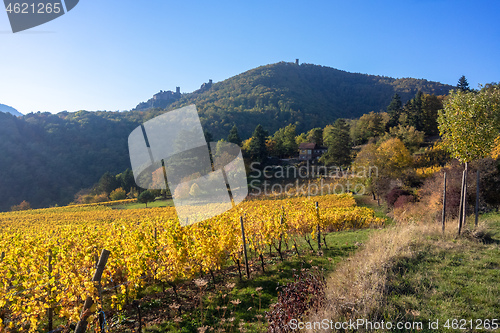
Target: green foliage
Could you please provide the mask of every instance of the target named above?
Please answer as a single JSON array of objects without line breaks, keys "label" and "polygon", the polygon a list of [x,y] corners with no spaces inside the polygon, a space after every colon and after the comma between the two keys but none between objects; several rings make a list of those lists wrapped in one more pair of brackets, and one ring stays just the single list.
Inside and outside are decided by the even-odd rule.
[{"label": "green foliage", "polygon": [[299,145],[302,143],[306,143],[308,142],[307,137],[307,133],[301,133],[300,135],[296,136],[296,144]]},{"label": "green foliage", "polygon": [[148,190],[144,191],[138,196],[137,200],[141,203],[145,203],[147,209],[147,205],[149,202],[153,202],[155,199],[155,195],[152,191]]},{"label": "green foliage", "polygon": [[[63,112],[56,115],[48,113],[31,113],[19,118],[0,112],[0,173],[2,177],[0,184],[0,210],[6,210],[24,200],[29,201],[33,208],[48,207],[57,204],[62,205],[69,204],[80,189],[92,187],[106,171],[114,174],[124,171],[130,164],[127,143],[127,138],[131,131],[145,119],[159,113],[155,109],[145,112],[92,112],[80,111],[75,113]],[[15,193],[7,190],[15,187]]]},{"label": "green foliage", "polygon": [[273,149],[276,156],[282,158],[287,157],[291,157],[297,155],[298,146],[296,142],[296,126],[289,123],[286,127],[278,129],[273,136],[274,145]]},{"label": "green foliage", "polygon": [[248,153],[252,161],[259,162],[265,162],[268,156],[266,146],[266,141],[267,133],[259,123],[255,129],[250,141],[248,149]]},{"label": "green foliage", "polygon": [[423,96],[422,103],[421,130],[427,135],[433,136],[439,134],[438,124],[437,121],[438,115],[438,111],[443,108],[443,101],[442,103],[443,96],[438,97],[434,95],[424,94]]},{"label": "green foliage", "polygon": [[204,130],[205,141],[208,143],[212,142],[214,141],[214,137],[213,137],[212,133],[207,130]]},{"label": "green foliage", "polygon": [[414,98],[408,101],[405,105],[399,119],[399,124],[406,126],[411,126],[420,131],[422,127],[422,117],[423,119],[422,110],[422,97],[423,95],[421,91],[418,91]]},{"label": "green foliage", "polygon": [[349,134],[350,130],[349,126],[344,119],[338,119],[333,126],[328,126],[324,129],[323,136],[324,134],[323,140],[328,150],[320,159],[320,162],[327,164],[333,164],[337,166],[348,166],[351,162],[351,150],[352,146]]},{"label": "green foliage", "polygon": [[396,93],[392,98],[391,102],[390,103],[387,107],[387,112],[389,116],[389,121],[387,125],[389,127],[397,126],[399,123],[399,119],[402,113],[402,104],[401,97]]},{"label": "green foliage", "polygon": [[104,193],[108,195],[115,189],[120,185],[120,183],[110,172],[106,172],[101,178],[98,183],[96,187],[96,193],[99,194]]},{"label": "green foliage", "polygon": [[364,174],[366,189],[374,194],[385,195],[391,188],[391,184],[401,182],[404,176],[405,171],[412,166],[412,156],[401,140],[397,138],[392,138],[383,142],[378,146],[372,143],[365,145],[357,155],[353,164],[355,172],[359,175]]},{"label": "green foliage", "polygon": [[443,139],[443,144],[453,157],[464,163],[488,156],[494,147],[494,141],[497,136],[499,131],[500,107],[500,88],[497,84],[496,86],[486,87],[477,93],[473,92],[466,92],[459,90],[451,92],[449,97],[444,104],[444,109],[439,112],[438,120],[440,133]]},{"label": "green foliage", "polygon": [[418,131],[412,126],[405,126],[399,125],[396,127],[392,127],[388,133],[381,139],[382,142],[387,140],[391,138],[397,138],[402,141],[407,149],[412,153],[416,151],[424,141],[424,132]]},{"label": "green foliage", "polygon": [[295,124],[299,133],[318,127],[322,128],[340,118],[355,118],[371,111],[385,110],[394,94],[398,93],[403,102],[413,97],[418,90],[431,94],[445,94],[454,87],[430,81],[407,78],[401,79],[345,72],[332,68],[309,64],[296,65],[292,63],[281,62],[256,68],[212,85],[210,89],[201,89],[190,94],[184,94],[180,99],[169,106],[169,110],[195,103],[199,112],[203,127],[211,131],[215,138],[226,138],[229,131],[234,124],[238,125],[239,134],[243,138],[248,138],[258,124],[264,124],[272,134],[285,124]]},{"label": "green foliage", "polygon": [[228,136],[227,141],[238,145],[240,146],[242,145],[242,141],[239,135],[238,130],[236,125],[234,125],[231,129]]},{"label": "green foliage", "polygon": [[465,76],[463,75],[462,75],[459,80],[457,84],[457,90],[464,92],[470,92],[471,90],[469,86],[469,84]]},{"label": "green foliage", "polygon": [[350,135],[352,140],[355,145],[363,144],[367,142],[370,138],[376,138],[384,135],[385,129],[388,121],[387,114],[379,113],[375,113],[373,111],[360,117],[359,119],[351,121],[350,131]]},{"label": "green foliage", "polygon": [[320,146],[323,146],[323,129],[318,127],[319,128],[314,128],[312,129],[308,132],[307,133],[305,142],[314,143],[315,143]]},{"label": "green foliage", "polygon": [[[444,94],[452,87],[433,82],[413,79],[399,79],[350,73],[326,67],[304,64],[299,66],[287,63],[279,63],[254,69],[190,94],[182,94],[164,104],[159,103],[147,104],[131,112],[82,111],[53,114],[37,112],[19,118],[0,112],[0,172],[2,179],[0,186],[0,210],[6,210],[24,200],[29,201],[34,208],[68,204],[80,189],[92,187],[106,171],[115,175],[130,167],[127,139],[132,130],[141,124],[169,110],[194,103],[198,108],[203,127],[212,133],[214,141],[226,137],[236,123],[240,138],[248,138],[257,124],[263,124],[273,133],[286,124],[295,124],[297,132],[305,132],[313,128],[321,128],[341,117],[358,117],[372,110],[384,109],[396,91],[404,102],[419,90],[427,93]],[[128,191],[134,186],[128,173],[115,188],[120,187]]]},{"label": "green foliage", "polygon": [[119,186],[125,190],[126,192],[130,192],[131,189],[136,186],[135,180],[134,177],[132,170],[128,168],[124,172],[117,175],[116,176],[117,181],[119,182]]}]

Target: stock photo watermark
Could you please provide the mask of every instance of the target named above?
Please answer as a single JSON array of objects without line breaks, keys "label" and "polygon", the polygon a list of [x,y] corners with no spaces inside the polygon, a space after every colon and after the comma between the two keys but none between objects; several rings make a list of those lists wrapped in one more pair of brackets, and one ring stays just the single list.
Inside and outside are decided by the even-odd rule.
[{"label": "stock photo watermark", "polygon": [[5,7],[13,33],[23,31],[44,24],[57,18],[67,13],[71,10],[78,4],[79,0],[4,0]]},{"label": "stock photo watermark", "polygon": [[150,120],[139,126],[129,135],[128,143],[130,159],[136,184],[140,187],[146,189],[170,189],[172,198],[181,225],[187,225],[206,220],[229,210],[244,200],[248,193],[248,187],[245,168],[241,150],[238,145],[227,142],[211,142],[207,144],[195,104],[167,112]]},{"label": "stock photo watermark", "polygon": [[295,166],[268,165],[263,167],[260,162],[254,162],[250,164],[249,182],[250,194],[252,196],[270,195],[301,196],[311,196],[333,194],[353,193],[364,195],[367,191],[366,186],[363,180],[372,177],[378,177],[378,168],[375,166],[352,168],[345,169],[338,166],[327,166],[306,164]]}]

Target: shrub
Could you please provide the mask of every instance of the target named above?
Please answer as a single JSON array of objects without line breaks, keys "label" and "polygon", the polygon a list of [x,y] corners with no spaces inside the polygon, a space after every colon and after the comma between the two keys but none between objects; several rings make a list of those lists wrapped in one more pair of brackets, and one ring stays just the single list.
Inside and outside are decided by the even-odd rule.
[{"label": "shrub", "polygon": [[121,200],[125,199],[126,197],[126,191],[122,188],[121,187],[114,190],[110,193],[110,198],[112,201]]},{"label": "shrub", "polygon": [[415,201],[415,197],[412,195],[400,195],[394,203],[394,208],[400,208],[406,206],[408,203],[413,202]]},{"label": "shrub", "polygon": [[403,196],[407,196],[411,194],[406,190],[403,189],[399,187],[395,187],[386,194],[385,198],[387,203],[390,207],[394,207],[395,204],[399,197]]},{"label": "shrub", "polygon": [[266,317],[269,323],[268,332],[291,332],[292,330],[289,325],[291,319],[298,319],[309,313],[313,310],[317,310],[325,304],[326,297],[325,293],[326,283],[322,273],[317,271],[307,271],[303,272],[299,275],[295,275],[295,281],[282,287],[278,295],[278,303],[274,304],[271,311],[266,313]]},{"label": "shrub", "polygon": [[30,203],[25,200],[23,200],[20,204],[12,206],[11,209],[11,211],[15,211],[30,210],[31,208]]}]

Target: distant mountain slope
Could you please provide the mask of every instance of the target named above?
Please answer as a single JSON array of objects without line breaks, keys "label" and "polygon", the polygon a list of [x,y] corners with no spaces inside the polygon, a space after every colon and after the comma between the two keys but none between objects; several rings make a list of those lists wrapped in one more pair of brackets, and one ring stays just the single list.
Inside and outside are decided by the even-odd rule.
[{"label": "distant mountain slope", "polygon": [[4,104],[0,104],[0,112],[9,113],[15,116],[23,116],[23,114],[22,114],[15,109],[15,108],[8,106]]},{"label": "distant mountain slope", "polygon": [[[373,110],[378,111],[387,107],[395,91],[402,96],[403,102],[410,98],[420,89],[426,93],[445,94],[453,87],[423,80],[392,78],[349,73],[326,67],[302,64],[279,63],[256,68],[218,83],[206,83],[198,90],[189,94],[162,92],[147,103],[140,105],[146,109],[124,112],[62,112],[56,115],[48,113],[31,113],[19,118],[0,111],[0,211],[26,200],[30,202],[32,207],[44,207],[56,204],[66,204],[72,201],[75,193],[96,183],[106,171],[116,174],[130,167],[127,143],[130,132],[140,124],[168,110],[193,103],[197,105],[204,128],[213,133],[215,139],[226,138],[233,124],[237,125],[242,138],[249,137],[259,122],[271,134],[279,128],[296,122],[299,132],[319,126],[325,126],[340,117],[353,118]],[[150,104],[154,107],[158,101],[165,106],[158,108],[147,108]]]},{"label": "distant mountain slope", "polygon": [[363,74],[351,73],[324,66],[280,62],[280,63],[263,66],[248,71],[220,82],[211,84],[189,94],[184,94],[178,101],[173,100],[167,108],[168,110],[191,104],[196,104],[204,127],[210,131],[217,138],[226,136],[232,126],[236,124],[242,136],[248,137],[260,122],[271,134],[285,124],[296,123],[299,132],[315,127],[322,127],[340,118],[356,118],[371,111],[385,110],[395,92],[401,96],[403,103],[412,98],[418,90],[438,95],[447,94],[452,86],[420,79],[405,78],[401,79]]}]

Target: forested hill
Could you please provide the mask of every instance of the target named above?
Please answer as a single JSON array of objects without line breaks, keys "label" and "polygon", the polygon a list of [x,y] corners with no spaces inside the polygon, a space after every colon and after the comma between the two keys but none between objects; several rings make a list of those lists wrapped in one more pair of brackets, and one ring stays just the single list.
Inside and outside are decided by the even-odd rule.
[{"label": "forested hill", "polygon": [[[204,128],[212,133],[215,139],[226,138],[231,127],[236,124],[243,139],[249,136],[259,122],[270,134],[289,123],[296,123],[298,132],[325,126],[340,117],[354,118],[370,111],[385,110],[395,92],[402,96],[403,103],[414,95],[419,88],[425,93],[444,94],[452,87],[424,80],[392,78],[349,73],[326,67],[302,64],[278,63],[257,68],[218,83],[206,84],[199,90],[189,94],[184,94],[167,107],[171,109],[194,103],[198,107]],[[130,167],[127,143],[129,134],[135,127],[165,111],[165,109],[157,108],[124,112],[62,112],[55,115],[48,113],[31,113],[20,118],[0,111],[0,211],[4,211],[24,200],[29,201],[32,207],[45,207],[56,204],[66,204],[72,201],[75,193],[96,183],[105,172],[119,173]]]},{"label": "forested hill", "polygon": [[315,127],[323,127],[339,118],[356,118],[371,111],[385,110],[394,94],[398,93],[404,103],[415,95],[418,89],[425,93],[440,95],[447,94],[452,86],[420,79],[407,78],[397,79],[381,76],[352,73],[318,65],[281,62],[256,68],[212,85],[204,84],[203,88],[189,94],[185,94],[178,100],[169,105],[168,110],[195,103],[201,116],[203,126],[216,137],[225,137],[235,123],[243,137],[248,137],[260,122],[271,134],[285,124],[295,123],[299,132]]}]

